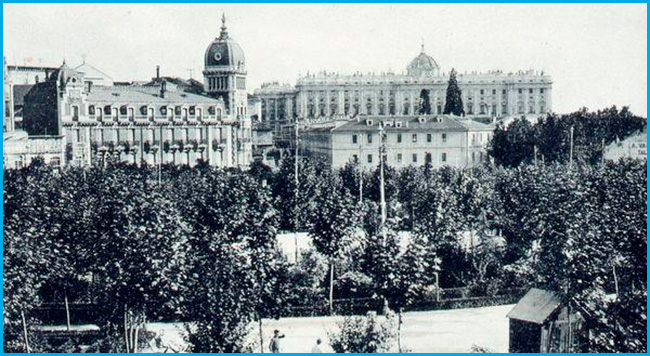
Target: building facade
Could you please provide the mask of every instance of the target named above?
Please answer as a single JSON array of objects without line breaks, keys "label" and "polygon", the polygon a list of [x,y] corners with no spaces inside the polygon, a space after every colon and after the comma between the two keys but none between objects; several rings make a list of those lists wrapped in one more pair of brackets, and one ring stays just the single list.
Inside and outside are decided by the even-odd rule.
[{"label": "building facade", "polygon": [[[422,101],[426,100],[430,103],[432,115],[441,115],[444,109],[449,75],[442,72],[437,62],[430,56],[426,54],[423,48],[420,54],[408,64],[406,73],[400,74],[393,73],[344,75],[324,72],[300,78],[295,86],[279,85],[275,83],[264,85],[254,93],[262,102],[262,121],[271,123],[274,127],[297,119],[328,120],[334,116],[344,116],[353,117],[358,115],[388,117],[418,115]],[[544,115],[552,110],[552,79],[548,74],[531,70],[508,73],[502,71],[459,73],[457,78],[467,116],[494,118],[513,115]]]},{"label": "building facade", "polygon": [[380,126],[383,127],[385,158],[387,164],[397,168],[413,165],[423,165],[428,163],[434,168],[445,166],[466,167],[483,163],[488,160],[486,149],[494,129],[493,125],[480,123],[466,118],[444,115],[415,116],[389,118],[378,116],[360,116],[352,120],[339,120],[308,125],[300,132],[299,145],[305,155],[328,162],[334,168],[339,168],[350,162],[360,162],[364,168],[372,169],[379,163],[381,139]]},{"label": "building facade", "polygon": [[616,161],[620,160],[622,158],[627,158],[643,160],[647,160],[647,125],[643,129],[635,133],[620,141],[613,142],[606,146],[603,154],[605,160]]},{"label": "building facade", "polygon": [[252,161],[252,125],[247,113],[247,96],[245,90],[245,73],[243,50],[228,36],[224,17],[221,33],[209,46],[205,54],[205,93],[196,93],[196,83],[168,86],[166,80],[158,74],[152,82],[141,85],[115,85],[109,76],[85,63],[78,70],[70,68],[66,64],[49,73],[47,77],[29,85],[22,98],[23,127],[30,137],[58,137],[61,141],[62,152],[60,164],[81,166],[109,160],[117,160],[140,164],[180,164],[193,166],[202,160],[213,166],[247,168]]}]

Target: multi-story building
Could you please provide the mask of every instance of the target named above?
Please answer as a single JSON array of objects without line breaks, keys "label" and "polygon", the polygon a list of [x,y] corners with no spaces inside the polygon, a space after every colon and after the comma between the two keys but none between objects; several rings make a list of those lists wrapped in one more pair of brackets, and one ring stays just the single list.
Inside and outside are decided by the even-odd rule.
[{"label": "multi-story building", "polygon": [[[262,122],[270,122],[274,126],[297,119],[328,120],[335,116],[349,116],[364,115],[384,117],[403,116],[410,116],[418,114],[422,101],[429,100],[432,115],[440,115],[444,111],[449,74],[441,72],[438,63],[422,49],[421,53],[408,64],[406,73],[400,74],[389,72],[378,74],[363,74],[359,72],[351,75],[323,72],[313,75],[309,74],[299,79],[295,87],[275,84],[267,84],[255,91],[255,95],[262,101]],[[462,93],[462,98],[467,116],[492,118],[515,115],[542,115],[552,110],[552,78],[547,74],[530,70],[508,73],[502,71],[458,73],[457,80]]]},{"label": "multi-story building", "polygon": [[[47,163],[56,166],[60,165],[63,159],[63,139],[59,136],[30,136],[24,131],[16,129],[16,120],[14,100],[15,92],[17,88],[23,88],[25,84],[15,85],[9,71],[6,61],[3,57],[3,97],[4,101],[3,130],[3,168],[19,168],[30,163],[35,158],[41,158]],[[26,78],[20,78],[21,82]]]},{"label": "multi-story building", "polygon": [[641,130],[634,133],[622,140],[617,140],[606,146],[603,154],[605,160],[617,161],[623,158],[629,158],[643,160],[647,160],[647,125]]},{"label": "multi-story building", "polygon": [[[114,159],[140,164],[181,164],[194,165],[200,160],[219,167],[246,167],[252,162],[251,121],[246,112],[247,102],[243,51],[229,36],[223,19],[221,34],[208,47],[205,56],[205,79],[206,95],[187,91],[187,85],[170,85],[158,75],[152,82],[142,85],[127,85],[113,86],[110,77],[86,65],[82,67],[83,71],[72,69],[65,64],[49,74],[45,80],[32,85],[24,96],[23,115],[23,127],[30,136],[49,136],[61,138],[64,152],[61,164],[87,165],[99,160]],[[192,91],[196,91],[196,83],[191,83]],[[91,78],[85,78],[86,73],[91,73]],[[94,85],[96,80],[105,85]]]},{"label": "multi-story building", "polygon": [[464,167],[475,165],[487,161],[486,148],[495,127],[491,124],[485,124],[465,118],[445,115],[414,116],[389,117],[381,116],[360,116],[352,120],[337,120],[307,125],[300,133],[299,144],[305,155],[328,162],[334,168],[339,168],[350,162],[359,162],[366,168],[375,168],[379,162],[381,141],[380,128],[383,127],[383,144],[385,151],[385,163],[396,168],[412,165],[422,165],[428,162],[434,168],[445,166]]}]

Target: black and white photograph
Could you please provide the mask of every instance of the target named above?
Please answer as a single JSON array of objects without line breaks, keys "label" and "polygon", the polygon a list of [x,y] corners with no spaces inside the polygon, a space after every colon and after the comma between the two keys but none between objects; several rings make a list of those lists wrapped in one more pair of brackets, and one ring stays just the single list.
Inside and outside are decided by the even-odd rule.
[{"label": "black and white photograph", "polygon": [[3,288],[3,353],[647,353],[647,4],[485,3],[40,3],[3,3]]}]

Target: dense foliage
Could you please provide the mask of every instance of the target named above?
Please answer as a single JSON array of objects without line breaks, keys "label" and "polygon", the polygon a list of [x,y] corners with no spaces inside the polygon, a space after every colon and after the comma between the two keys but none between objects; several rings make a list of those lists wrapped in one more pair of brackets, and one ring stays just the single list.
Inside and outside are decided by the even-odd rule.
[{"label": "dense foliage", "polygon": [[[201,165],[194,168],[169,166],[158,169],[128,165],[54,170],[38,162],[25,169],[4,171],[3,223],[4,347],[5,351],[26,351],[25,334],[31,351],[49,351],[33,331],[39,321],[32,312],[44,302],[61,302],[62,296],[72,302],[98,304],[102,334],[107,341],[98,345],[97,351],[137,351],[146,321],[173,317],[193,322],[186,333],[193,352],[230,352],[251,350],[246,340],[255,321],[283,316],[290,307],[327,305],[327,299],[381,297],[398,315],[436,288],[466,287],[487,295],[503,288],[537,286],[553,290],[595,316],[595,348],[607,351],[644,351],[646,342],[647,163],[627,160],[601,165],[576,164],[573,169],[554,162],[510,168],[475,167],[467,169],[412,167],[400,170],[386,168],[389,223],[380,230],[377,182],[379,171],[361,171],[353,163],[334,173],[308,161],[300,162],[300,189],[296,193],[293,164],[286,160],[276,173],[261,165],[249,171],[223,170]],[[301,254],[297,264],[289,265],[280,251],[275,237],[281,228],[292,229],[297,217],[301,228],[310,231],[315,249]],[[361,329],[365,321],[349,322],[351,328]]]},{"label": "dense foliage", "polygon": [[510,167],[515,167],[522,163],[532,163],[536,160],[548,163],[556,162],[561,163],[569,162],[570,157],[570,131],[573,126],[574,157],[575,161],[593,164],[601,160],[604,146],[616,141],[623,139],[646,126],[647,119],[633,114],[625,106],[621,110],[614,106],[606,109],[591,112],[584,108],[573,113],[561,115],[552,113],[540,118],[534,123],[524,118],[514,120],[506,126],[500,124],[495,130],[489,151],[489,155],[494,158],[495,164]]}]

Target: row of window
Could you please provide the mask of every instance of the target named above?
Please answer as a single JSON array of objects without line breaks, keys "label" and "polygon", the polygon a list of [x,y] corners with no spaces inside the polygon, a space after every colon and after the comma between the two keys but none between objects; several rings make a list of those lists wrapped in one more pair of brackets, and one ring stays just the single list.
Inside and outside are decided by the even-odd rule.
[{"label": "row of window", "polygon": [[[482,152],[472,152],[471,159],[473,163],[482,162],[488,157]],[[395,162],[400,164],[404,162],[404,158],[402,153],[397,153],[395,157]],[[432,163],[432,153],[425,153],[424,158],[424,162],[428,163]],[[444,163],[448,161],[448,157],[446,152],[442,152],[440,156],[440,161]],[[366,163],[372,164],[374,159],[374,155],[369,153],[366,157]],[[411,156],[411,163],[418,163],[418,154],[414,152]],[[352,158],[355,163],[359,163],[359,156],[353,153]],[[385,160],[388,162],[387,156],[385,156]]]},{"label": "row of window", "polygon": [[[474,103],[466,103],[466,113],[469,115],[489,115],[508,114],[508,107],[507,103],[502,103],[501,108],[501,112],[497,111],[498,106],[495,104],[484,104],[478,105],[478,111],[476,111]],[[328,106],[324,105],[317,107],[313,105],[307,105],[307,117],[326,116],[337,113],[338,107],[335,103],[329,106],[329,114],[328,111]],[[397,110],[395,106],[391,104],[387,108],[384,104],[380,104],[376,107],[370,103],[366,105],[365,115],[397,115]],[[546,113],[546,107],[544,103],[540,103],[538,106],[534,103],[530,103],[527,112],[531,114],[538,113],[542,114]],[[342,111],[342,115],[358,115],[362,107],[356,104],[351,106],[345,105]],[[412,105],[403,105],[401,115],[411,115],[416,114],[419,110],[419,104]],[[437,114],[439,115],[443,113],[443,105],[437,105],[432,107],[431,114]],[[522,102],[516,107],[516,113],[521,114],[526,114],[526,109]],[[275,118],[274,113],[271,113],[270,118]],[[278,116],[283,117],[279,112]]]},{"label": "row of window", "polygon": [[[190,117],[201,119],[203,116],[203,108],[193,106],[187,107],[177,106],[170,108],[163,106],[156,108],[144,105],[139,108],[139,116],[145,116],[152,121],[156,116],[156,110],[159,116],[163,116],[169,119],[181,119],[186,120]],[[110,105],[100,106],[88,105],[88,115],[100,119],[108,119],[112,118],[116,120],[121,117],[126,118],[133,121],[135,117],[135,108],[125,105],[119,107]],[[209,115],[216,115],[218,119],[221,119],[223,114],[222,108],[218,108],[210,105],[207,109]],[[73,120],[78,120],[79,116],[79,106],[73,105],[71,108]]]},{"label": "row of window", "polygon": [[[327,92],[322,91],[319,95],[315,95],[315,92],[308,92],[307,96],[310,103],[314,101],[324,102],[327,98]],[[343,96],[345,101],[348,101],[350,97],[354,98],[354,101],[358,102],[360,97],[359,90],[354,90],[354,95],[350,95],[346,89]],[[379,101],[384,101],[386,96],[383,90],[380,90],[378,94],[372,91],[367,100],[372,100],[376,95]],[[533,88],[528,88],[527,92],[532,95],[537,91],[540,95],[545,93],[545,88],[540,88],[536,90]],[[329,100],[333,102],[337,101],[339,97],[338,92],[334,91],[330,92]],[[396,93],[392,91],[387,92],[390,101],[394,101],[396,97]],[[483,96],[490,92],[490,90],[482,89],[478,90],[478,93]],[[407,92],[416,99],[419,98],[420,94],[413,92]],[[523,94],[526,89],[522,88],[517,88],[518,94]],[[497,95],[497,89],[491,89],[491,94],[493,95]],[[507,93],[507,89],[502,89],[501,94],[505,96]],[[464,90],[471,94],[475,90]],[[409,99],[407,95],[404,99],[405,101]],[[439,93],[444,94],[444,91],[439,91]],[[467,100],[472,100],[471,96]],[[431,95],[435,97],[435,94]]]},{"label": "row of window", "polygon": [[[399,153],[395,155],[395,163],[402,163],[404,162],[403,158],[403,154]],[[428,163],[432,163],[432,153],[425,153],[424,162]],[[411,155],[411,163],[418,163],[418,154],[415,153]],[[369,153],[366,158],[366,162],[371,164],[373,163],[374,155]],[[447,162],[447,153],[442,151],[440,158],[441,162]],[[353,153],[352,158],[355,163],[359,163],[359,156]],[[388,162],[387,156],[384,157],[385,161]]]},{"label": "row of window", "polygon": [[[478,106],[478,113],[474,111],[474,106],[471,102],[466,105],[466,114],[471,115],[477,114],[484,115],[492,114],[491,115],[499,114],[497,112],[497,105],[495,104],[490,105],[486,104],[482,104]],[[537,107],[534,103],[530,103],[528,107],[528,113],[531,114],[539,113],[542,114],[546,113],[546,108],[545,103],[541,102]],[[518,103],[517,108],[517,114],[526,114],[524,103]],[[507,114],[508,110],[507,103],[502,103],[501,108],[501,113]]]},{"label": "row of window", "polygon": [[[395,143],[403,143],[403,134],[398,132],[395,136]],[[374,134],[370,133],[366,135],[366,141],[369,145],[373,143],[373,135]],[[352,144],[359,144],[359,135],[353,133],[352,138]],[[426,137],[426,142],[429,143],[433,142],[433,134],[427,132]],[[411,142],[415,143],[418,142],[418,135],[418,133],[411,134]],[[442,132],[441,137],[441,142],[446,144],[447,140],[447,134]],[[384,135],[384,142],[386,142],[386,137],[389,135]]]}]

